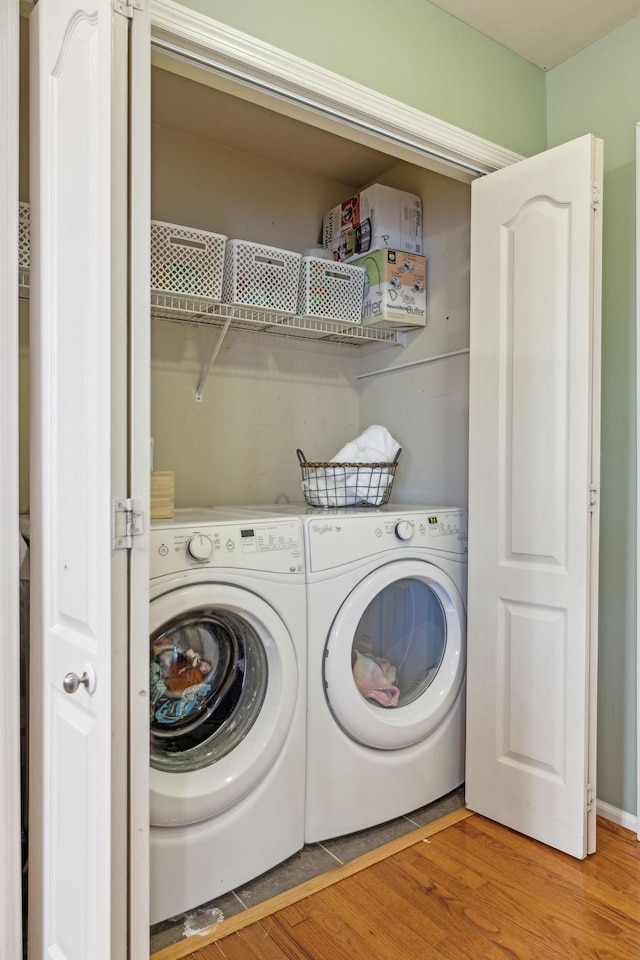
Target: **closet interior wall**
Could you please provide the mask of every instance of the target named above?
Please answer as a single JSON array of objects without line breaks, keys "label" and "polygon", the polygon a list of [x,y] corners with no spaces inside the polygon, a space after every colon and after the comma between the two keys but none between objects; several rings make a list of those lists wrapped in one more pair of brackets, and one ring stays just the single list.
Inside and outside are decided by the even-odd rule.
[{"label": "closet interior wall", "polygon": [[[420,360],[468,347],[470,187],[465,184],[283,115],[238,97],[184,77],[155,66],[152,81],[152,218],[301,252],[318,245],[323,214],[335,204],[375,181],[419,194],[423,200],[425,250],[427,257],[427,327],[408,334],[406,347],[370,345],[357,347],[229,330],[199,402],[194,398],[198,379],[221,332],[217,328],[163,320],[152,323],[152,428],[155,470],[175,470],[177,507],[301,500],[300,477],[295,451],[300,446],[309,459],[327,459],[371,422],[385,424],[402,445],[403,452],[394,487],[393,501],[467,505],[468,363],[466,355],[422,365]],[[420,365],[360,379],[361,374],[407,363]]]},{"label": "closet interior wall", "polygon": [[[427,322],[424,330],[410,335],[403,350],[369,353],[361,355],[358,394],[360,424],[384,423],[403,445],[402,467],[398,469],[392,495],[395,502],[467,507],[468,498],[469,359],[468,352],[469,336],[470,187],[458,181],[403,162],[379,178],[381,183],[418,194],[422,199],[424,219],[424,246],[427,259]],[[390,370],[372,377],[366,374],[383,368]],[[431,362],[431,357],[445,357]]]}]

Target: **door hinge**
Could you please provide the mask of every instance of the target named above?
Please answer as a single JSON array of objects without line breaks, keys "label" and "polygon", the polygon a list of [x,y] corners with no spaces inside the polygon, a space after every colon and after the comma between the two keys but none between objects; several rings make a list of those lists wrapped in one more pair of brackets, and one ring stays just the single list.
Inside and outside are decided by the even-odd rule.
[{"label": "door hinge", "polygon": [[133,17],[134,10],[145,10],[145,0],[113,0],[113,11],[129,19]]},{"label": "door hinge", "polygon": [[594,801],[594,791],[592,785],[588,782],[586,786],[585,799],[585,812],[591,811]]},{"label": "door hinge", "polygon": [[597,211],[601,203],[601,188],[598,182],[592,181],[592,193],[591,206],[594,211]]},{"label": "door hinge", "polygon": [[594,512],[598,506],[599,496],[599,487],[595,484],[590,484],[589,489],[589,512]]},{"label": "door hinge", "polygon": [[142,534],[144,529],[143,516],[142,510],[136,509],[133,499],[113,500],[112,518],[113,550],[132,549],[133,545],[133,538]]}]

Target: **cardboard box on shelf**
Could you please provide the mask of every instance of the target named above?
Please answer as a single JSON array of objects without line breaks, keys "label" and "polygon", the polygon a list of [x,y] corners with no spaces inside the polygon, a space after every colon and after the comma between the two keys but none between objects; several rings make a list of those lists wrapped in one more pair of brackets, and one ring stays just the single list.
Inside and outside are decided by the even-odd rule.
[{"label": "cardboard box on shelf", "polygon": [[173,471],[151,471],[150,511],[152,520],[159,519],[173,519],[175,506],[175,475]]},{"label": "cardboard box on shelf", "polygon": [[424,256],[388,248],[355,258],[351,263],[366,268],[362,321],[363,325],[373,325],[387,329],[407,329],[426,326],[426,260]]},{"label": "cardboard box on shelf", "polygon": [[335,260],[349,262],[368,252],[388,247],[411,253],[422,254],[422,204],[420,198],[416,195],[379,184],[374,184],[328,211],[323,220],[323,247],[330,251]]}]

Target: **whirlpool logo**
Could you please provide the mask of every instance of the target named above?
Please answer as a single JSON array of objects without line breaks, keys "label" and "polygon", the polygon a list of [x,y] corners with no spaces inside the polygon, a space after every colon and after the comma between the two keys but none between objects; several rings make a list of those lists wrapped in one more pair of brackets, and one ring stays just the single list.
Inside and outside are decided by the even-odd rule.
[{"label": "whirlpool logo", "polygon": [[319,524],[313,524],[312,528],[314,532],[322,535],[331,532],[333,532],[334,528],[332,524],[326,523],[322,524],[318,523]]}]

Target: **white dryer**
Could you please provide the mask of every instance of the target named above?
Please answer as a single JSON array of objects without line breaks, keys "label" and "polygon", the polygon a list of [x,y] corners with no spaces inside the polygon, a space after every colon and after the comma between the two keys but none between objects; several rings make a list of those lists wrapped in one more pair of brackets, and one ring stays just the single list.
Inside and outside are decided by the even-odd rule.
[{"label": "white dryer", "polygon": [[320,511],[290,507],[304,516],[307,587],[308,677],[307,700],[307,760],[305,841],[313,842],[353,832],[400,816],[439,798],[460,785],[464,780],[467,542],[466,513],[463,509],[397,506]]},{"label": "white dryer", "polygon": [[151,923],[155,923],[206,902],[254,878],[299,850],[304,841],[306,626],[302,523],[294,517],[252,517],[229,508],[215,511],[179,511],[173,521],[156,521],[151,529],[150,692]]}]

